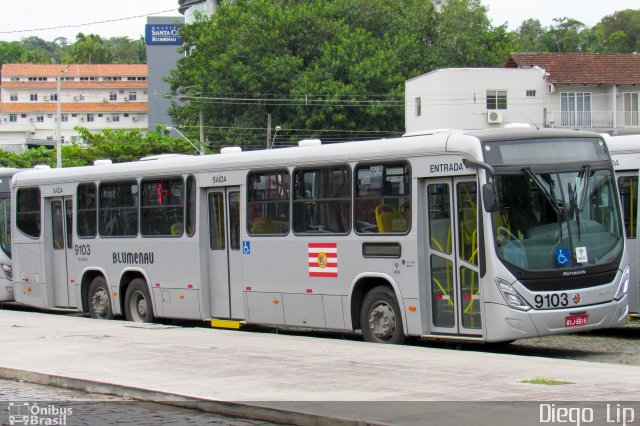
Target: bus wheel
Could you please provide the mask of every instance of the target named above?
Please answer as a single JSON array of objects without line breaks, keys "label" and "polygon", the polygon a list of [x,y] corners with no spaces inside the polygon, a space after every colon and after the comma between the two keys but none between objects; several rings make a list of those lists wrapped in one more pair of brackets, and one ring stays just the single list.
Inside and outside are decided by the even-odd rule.
[{"label": "bus wheel", "polygon": [[152,322],[154,317],[152,303],[146,283],[143,279],[137,278],[132,280],[126,291],[125,300],[125,315],[127,320],[135,322]]},{"label": "bus wheel", "polygon": [[389,287],[383,286],[377,286],[367,293],[364,299],[361,312],[360,322],[364,340],[368,342],[400,344],[404,342],[405,338],[400,310],[393,291]]},{"label": "bus wheel", "polygon": [[89,290],[88,299],[88,307],[91,318],[98,319],[113,319],[113,312],[111,308],[109,290],[105,279],[101,276],[98,276],[92,280]]}]

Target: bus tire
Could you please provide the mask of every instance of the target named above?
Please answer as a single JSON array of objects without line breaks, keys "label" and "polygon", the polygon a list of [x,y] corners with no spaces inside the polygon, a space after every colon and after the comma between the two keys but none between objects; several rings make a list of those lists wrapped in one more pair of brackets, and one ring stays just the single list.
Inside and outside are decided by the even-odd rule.
[{"label": "bus tire", "polygon": [[88,295],[88,307],[91,318],[98,319],[113,319],[114,316],[111,304],[111,300],[108,286],[104,277],[102,276],[97,276],[91,282]]},{"label": "bus tire", "polygon": [[360,322],[364,340],[368,342],[380,343],[401,344],[405,341],[401,312],[394,293],[388,286],[377,286],[368,292],[364,298],[360,315]]},{"label": "bus tire", "polygon": [[126,291],[125,300],[125,316],[128,321],[149,323],[154,320],[152,301],[146,283],[143,279],[137,278],[132,280]]}]

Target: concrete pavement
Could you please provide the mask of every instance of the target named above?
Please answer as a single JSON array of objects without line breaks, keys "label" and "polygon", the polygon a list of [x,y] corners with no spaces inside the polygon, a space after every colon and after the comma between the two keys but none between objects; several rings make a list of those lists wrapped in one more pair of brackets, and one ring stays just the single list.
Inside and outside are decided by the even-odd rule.
[{"label": "concrete pavement", "polygon": [[[51,314],[0,310],[0,377],[73,388],[93,392],[123,395],[145,400],[162,401],[233,415],[300,424],[372,423],[423,424],[422,420],[442,410],[448,404],[418,403],[414,401],[467,401],[480,407],[483,401],[636,401],[639,397],[640,367],[589,362],[408,346],[379,345],[355,341],[273,334],[99,320]],[[532,379],[545,379],[568,383],[556,386],[522,383]],[[531,416],[538,414],[539,403],[523,404],[517,407],[530,407]],[[393,401],[406,401],[415,403],[395,403],[396,410],[388,409]],[[485,405],[500,409],[501,404]],[[518,409],[511,413],[516,419]]]}]

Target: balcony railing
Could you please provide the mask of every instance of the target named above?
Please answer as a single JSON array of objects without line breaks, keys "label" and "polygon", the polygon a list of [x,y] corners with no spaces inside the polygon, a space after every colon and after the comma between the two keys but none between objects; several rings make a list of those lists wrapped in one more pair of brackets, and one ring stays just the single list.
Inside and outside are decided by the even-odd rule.
[{"label": "balcony railing", "polygon": [[637,111],[633,112],[619,111],[615,113],[611,111],[589,112],[564,112],[554,111],[549,114],[548,122],[550,127],[565,128],[595,128],[602,129],[625,128],[640,128],[640,113]]}]

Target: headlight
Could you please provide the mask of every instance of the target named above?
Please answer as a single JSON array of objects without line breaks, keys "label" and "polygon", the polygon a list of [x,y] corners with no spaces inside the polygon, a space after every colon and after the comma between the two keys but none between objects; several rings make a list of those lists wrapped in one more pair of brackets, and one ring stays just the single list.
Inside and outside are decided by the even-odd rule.
[{"label": "headlight", "polygon": [[507,304],[512,308],[523,311],[527,311],[531,309],[531,308],[526,302],[509,283],[504,280],[499,278],[494,278],[497,285]]},{"label": "headlight", "polygon": [[615,300],[619,300],[625,296],[627,294],[629,286],[630,276],[630,269],[628,265],[627,265],[623,272],[622,276],[621,281],[617,290],[616,294],[614,298]]},{"label": "headlight", "polygon": [[11,265],[3,264],[5,263],[0,263],[0,265],[6,277],[10,280],[12,280],[12,269]]}]

